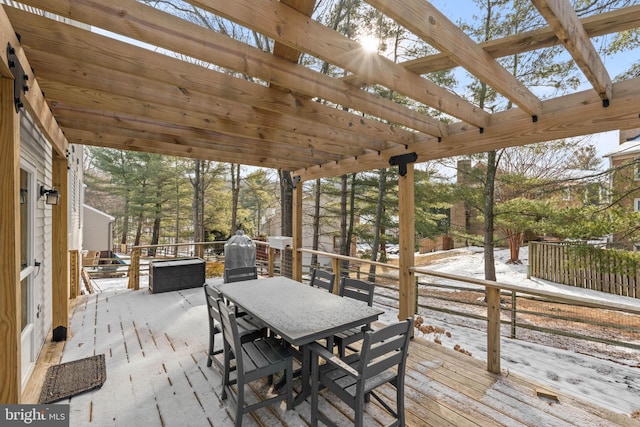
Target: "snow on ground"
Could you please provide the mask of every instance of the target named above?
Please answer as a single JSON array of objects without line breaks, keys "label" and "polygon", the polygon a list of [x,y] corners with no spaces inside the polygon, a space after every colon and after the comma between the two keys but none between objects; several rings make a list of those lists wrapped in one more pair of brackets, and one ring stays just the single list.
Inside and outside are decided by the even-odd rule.
[{"label": "snow on ground", "polygon": [[[533,379],[550,390],[573,395],[615,411],[629,415],[640,414],[640,352],[627,349],[620,350],[631,353],[624,364],[615,361],[505,337],[504,332],[501,341],[501,368],[505,374],[513,373]],[[425,319],[425,324],[442,328],[450,334],[423,334],[416,329],[416,336],[434,341],[437,337],[445,347],[453,348],[457,345],[471,353],[472,357],[486,361],[486,323],[470,319],[452,318],[447,314],[430,313]],[[555,284],[537,279],[527,279],[528,250],[525,246],[520,253],[521,265],[506,264],[510,252],[505,249],[496,249],[495,256],[497,281],[501,283],[524,285],[536,289],[542,289],[599,300],[620,301],[640,307],[640,300]],[[458,250],[455,256],[435,261],[426,267],[431,270],[483,279],[484,275],[482,248],[466,248]],[[96,283],[102,291],[121,289],[127,286],[126,278],[112,279],[97,279]],[[397,312],[385,306],[386,312],[380,320],[385,323],[397,322]],[[141,287],[148,287],[148,277],[143,275],[141,279]]]}]

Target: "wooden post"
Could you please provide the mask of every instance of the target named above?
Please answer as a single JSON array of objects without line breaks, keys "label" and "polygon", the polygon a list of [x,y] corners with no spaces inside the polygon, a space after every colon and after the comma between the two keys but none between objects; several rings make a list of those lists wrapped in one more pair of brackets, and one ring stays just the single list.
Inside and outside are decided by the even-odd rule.
[{"label": "wooden post", "polygon": [[414,273],[409,269],[414,265],[415,241],[415,214],[414,210],[415,206],[414,195],[414,164],[409,162],[406,166],[407,170],[405,176],[399,176],[399,196],[398,200],[399,206],[399,309],[398,319],[403,320],[409,318],[413,318],[415,305],[414,278]]},{"label": "wooden post", "polygon": [[337,258],[332,258],[332,266],[333,272],[335,275],[335,280],[333,289],[333,293],[337,295],[339,294],[339,288],[341,277],[341,260]]},{"label": "wooden post", "polygon": [[488,287],[486,291],[487,295],[487,371],[494,373],[500,373],[500,289]]},{"label": "wooden post", "polygon": [[273,247],[269,246],[268,253],[268,277],[273,277],[274,275],[275,254],[275,250]]},{"label": "wooden post", "polygon": [[129,272],[128,289],[139,290],[140,269],[140,265],[141,247],[133,247],[132,250],[131,259],[129,267]]},{"label": "wooden post", "polygon": [[14,85],[12,79],[0,77],[0,148],[0,197],[4,201],[0,205],[0,365],[0,401],[4,404],[18,404],[21,394],[21,308],[20,297],[20,210],[19,206],[20,178],[20,132],[19,117],[14,107]]},{"label": "wooden post", "polygon": [[70,278],[69,282],[70,294],[70,299],[76,299],[80,292],[80,254],[79,250],[70,250],[69,252]]},{"label": "wooden post", "polygon": [[302,182],[298,182],[293,191],[292,235],[293,253],[292,279],[299,281],[302,281],[302,254],[297,250],[302,248]]},{"label": "wooden post", "polygon": [[53,175],[53,185],[59,192],[59,204],[52,206],[52,313],[53,341],[61,341],[66,340],[69,323],[69,274],[68,251],[68,166],[66,157],[54,154],[52,167]]}]

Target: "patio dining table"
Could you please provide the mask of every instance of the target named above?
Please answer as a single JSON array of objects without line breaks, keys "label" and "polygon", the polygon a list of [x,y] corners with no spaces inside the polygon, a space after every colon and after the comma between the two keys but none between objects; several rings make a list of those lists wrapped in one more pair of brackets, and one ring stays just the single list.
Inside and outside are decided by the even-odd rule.
[{"label": "patio dining table", "polygon": [[309,375],[310,371],[310,357],[307,345],[317,340],[330,337],[339,332],[375,321],[385,311],[376,307],[370,307],[365,303],[348,298],[343,298],[328,292],[285,277],[274,277],[265,279],[260,279],[215,285],[227,300],[241,307],[248,313],[259,319],[275,333],[292,345],[299,346],[302,354],[302,389],[295,399],[296,405],[303,401],[310,393]]}]

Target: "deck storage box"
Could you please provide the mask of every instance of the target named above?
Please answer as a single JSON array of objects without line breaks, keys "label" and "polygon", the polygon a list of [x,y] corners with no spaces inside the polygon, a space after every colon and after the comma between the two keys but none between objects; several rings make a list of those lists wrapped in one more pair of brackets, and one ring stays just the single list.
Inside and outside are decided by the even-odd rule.
[{"label": "deck storage box", "polygon": [[201,287],[205,282],[205,274],[206,264],[204,260],[199,258],[193,258],[189,259],[152,261],[150,264],[149,283],[149,289],[151,293],[158,293],[190,288]]}]

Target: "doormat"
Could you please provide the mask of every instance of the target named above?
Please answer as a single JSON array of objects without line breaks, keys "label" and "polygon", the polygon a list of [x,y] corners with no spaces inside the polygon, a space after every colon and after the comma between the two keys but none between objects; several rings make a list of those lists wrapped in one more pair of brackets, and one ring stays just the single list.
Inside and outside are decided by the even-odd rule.
[{"label": "doormat", "polygon": [[40,404],[46,404],[58,401],[91,390],[99,388],[103,385],[106,379],[106,375],[105,354],[98,355],[52,366],[47,370],[44,384],[41,393],[39,401]]}]

